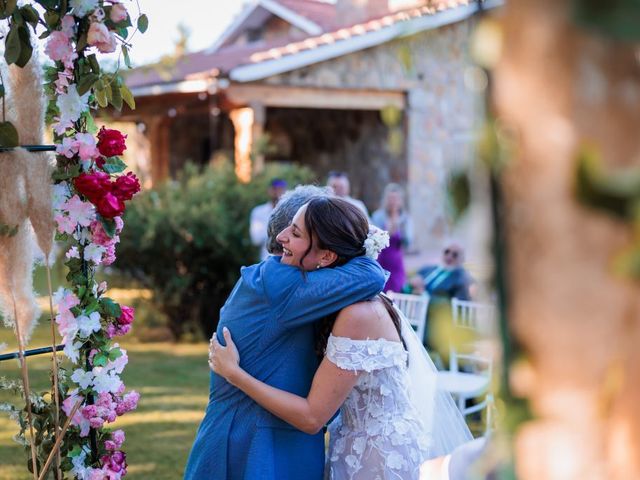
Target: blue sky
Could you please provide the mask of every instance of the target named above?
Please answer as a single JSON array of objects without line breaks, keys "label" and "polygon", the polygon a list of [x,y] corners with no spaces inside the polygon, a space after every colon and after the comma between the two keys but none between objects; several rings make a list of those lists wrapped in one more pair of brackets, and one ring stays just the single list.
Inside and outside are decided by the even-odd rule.
[{"label": "blue sky", "polygon": [[[139,0],[141,9],[149,18],[149,27],[146,33],[142,35],[138,34],[132,39],[131,57],[134,64],[139,65],[153,61],[165,54],[172,52],[175,42],[178,37],[178,26],[180,22],[190,29],[189,49],[193,51],[205,48],[212,44],[243,6],[245,0],[180,0],[176,2],[164,0]],[[138,15],[134,2],[129,8],[131,14],[134,19]]]}]

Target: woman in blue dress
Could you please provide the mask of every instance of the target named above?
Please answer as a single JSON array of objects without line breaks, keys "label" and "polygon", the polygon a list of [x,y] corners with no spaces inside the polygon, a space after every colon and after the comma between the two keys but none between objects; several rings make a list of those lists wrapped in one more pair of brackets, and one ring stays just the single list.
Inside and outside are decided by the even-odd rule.
[{"label": "woman in blue dress", "polygon": [[[234,341],[242,356],[241,367],[254,377],[295,395],[307,395],[318,363],[314,350],[314,322],[351,304],[371,298],[382,290],[386,279],[383,271],[375,261],[364,256],[364,246],[338,260],[330,245],[319,246],[313,238],[306,240],[308,247],[302,256],[294,256],[290,249],[284,249],[282,257],[272,256],[262,263],[241,269],[241,277],[221,311],[216,338],[221,341],[224,326],[234,332]],[[192,448],[184,476],[185,480],[319,480],[323,478],[324,460],[324,441],[322,432],[306,434],[268,412],[223,378],[211,373],[209,403]],[[348,228],[364,217],[348,202],[332,198],[318,198],[322,216],[346,217],[348,221],[335,222],[334,229]],[[304,229],[294,224],[291,228],[295,237]]]}]

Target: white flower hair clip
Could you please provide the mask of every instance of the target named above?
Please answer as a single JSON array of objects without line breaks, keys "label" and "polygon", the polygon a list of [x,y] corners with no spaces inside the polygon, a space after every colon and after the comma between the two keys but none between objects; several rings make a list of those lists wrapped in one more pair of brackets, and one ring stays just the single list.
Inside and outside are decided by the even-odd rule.
[{"label": "white flower hair clip", "polygon": [[372,225],[370,228],[366,239],[364,245],[366,252],[366,256],[375,260],[377,259],[381,251],[389,246],[389,233],[386,231]]}]

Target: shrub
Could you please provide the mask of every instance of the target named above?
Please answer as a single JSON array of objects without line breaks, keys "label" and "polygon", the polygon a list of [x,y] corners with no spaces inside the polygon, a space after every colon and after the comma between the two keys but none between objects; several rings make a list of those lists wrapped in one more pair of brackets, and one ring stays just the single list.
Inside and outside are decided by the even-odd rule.
[{"label": "shrub", "polygon": [[314,177],[309,169],[294,166],[275,164],[268,165],[263,173],[246,184],[239,182],[230,164],[223,162],[202,170],[192,165],[187,166],[178,179],[141,194],[130,204],[125,215],[126,227],[121,238],[116,265],[119,271],[153,291],[153,300],[157,307],[167,318],[168,326],[177,340],[190,334],[210,336],[217,324],[219,311],[238,278],[241,266],[254,263],[259,257],[258,249],[251,245],[248,232],[250,211],[255,206],[267,200],[267,187],[270,179],[276,176],[286,179],[291,186],[311,181]]}]

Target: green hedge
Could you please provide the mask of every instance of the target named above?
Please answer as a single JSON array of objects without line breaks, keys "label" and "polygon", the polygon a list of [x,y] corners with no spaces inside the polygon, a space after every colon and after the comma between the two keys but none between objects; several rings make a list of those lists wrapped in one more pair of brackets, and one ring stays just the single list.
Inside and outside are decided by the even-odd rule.
[{"label": "green hedge", "polygon": [[209,337],[217,324],[219,310],[239,277],[240,267],[258,261],[258,249],[251,245],[249,237],[249,219],[251,208],[267,200],[266,190],[271,177],[285,178],[291,186],[312,181],[315,177],[309,169],[288,165],[268,164],[264,172],[246,184],[239,182],[228,161],[201,170],[192,165],[188,165],[178,179],[138,195],[127,209],[124,220],[126,224],[118,251],[117,269],[127,277],[134,279],[153,291],[155,306],[166,316],[169,328],[177,340],[192,335]]}]

